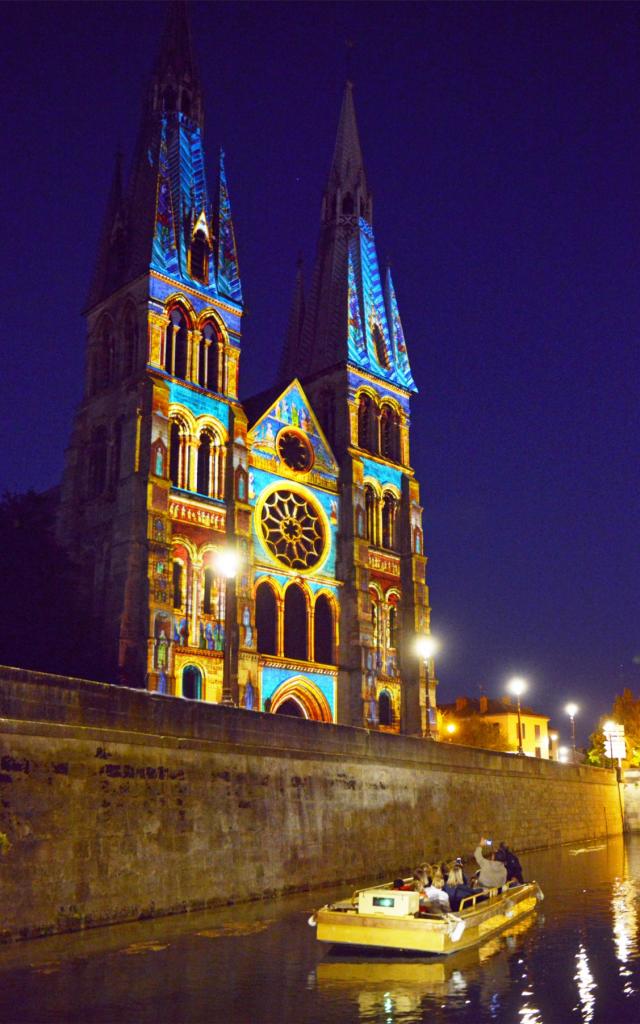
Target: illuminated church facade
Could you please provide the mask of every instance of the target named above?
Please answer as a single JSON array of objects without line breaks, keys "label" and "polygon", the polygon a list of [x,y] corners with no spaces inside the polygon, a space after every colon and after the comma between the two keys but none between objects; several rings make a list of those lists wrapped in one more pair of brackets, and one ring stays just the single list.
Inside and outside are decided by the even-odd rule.
[{"label": "illuminated church facade", "polygon": [[59,536],[76,562],[93,618],[96,660],[110,679],[169,695],[382,730],[430,736],[436,727],[434,666],[416,655],[415,638],[429,633],[429,605],[419,488],[410,465],[410,399],[415,390],[391,274],[380,272],[372,226],[372,204],[362,158],[350,82],[345,89],[331,169],[322,204],[320,234],[312,282],[306,299],[300,270],[276,387],[240,403],[238,393],[243,297],[224,159],[220,158],[215,192],[208,188],[203,143],[203,98],[184,4],[172,4],[149,92],[130,179],[125,187],[120,166],[116,168],[89,301],[85,388],[67,452],[58,524]]}]

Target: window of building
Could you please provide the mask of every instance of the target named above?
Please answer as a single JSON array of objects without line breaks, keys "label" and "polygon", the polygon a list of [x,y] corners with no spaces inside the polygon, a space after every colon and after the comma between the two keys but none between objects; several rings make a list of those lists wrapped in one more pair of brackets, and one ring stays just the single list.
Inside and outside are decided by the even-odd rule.
[{"label": "window of building", "polygon": [[204,572],[203,608],[203,613],[209,615],[212,613],[212,597],[214,578],[214,571],[210,568],[206,568]]},{"label": "window of building", "polygon": [[390,694],[384,690],[379,694],[378,705],[378,716],[379,724],[383,726],[391,726],[393,723],[392,704]]},{"label": "window of building", "polygon": [[375,443],[376,423],[376,411],[374,403],[371,397],[366,394],[361,394],[358,405],[358,446],[373,453],[377,453],[377,444]]},{"label": "window of building", "polygon": [[113,442],[111,455],[110,478],[110,483],[112,487],[116,487],[120,479],[121,465],[122,436],[123,432],[123,420],[120,416],[116,421],[113,432]]},{"label": "window of building", "polygon": [[397,411],[388,405],[384,405],[381,410],[380,421],[381,449],[381,454],[386,458],[394,462],[400,462],[400,426],[399,417]]},{"label": "window of building", "polygon": [[209,322],[203,328],[199,354],[198,382],[209,390],[217,392],[221,390],[219,379],[219,346],[220,340],[216,328]]},{"label": "window of building", "polygon": [[212,436],[207,432],[203,432],[200,437],[197,454],[197,490],[199,494],[210,496],[211,493],[212,461]]},{"label": "window of building", "polygon": [[388,608],[388,646],[393,649],[396,649],[398,645],[398,607],[394,604],[390,604]]},{"label": "window of building", "polygon": [[308,638],[307,605],[304,590],[297,584],[293,583],[289,585],[285,593],[284,608],[284,653],[285,657],[297,660],[308,660]]},{"label": "window of building", "polygon": [[194,666],[186,666],[183,671],[182,678],[182,696],[189,699],[196,700],[202,699],[202,674],[198,668]]},{"label": "window of building", "polygon": [[256,615],[257,649],[259,653],[277,655],[277,604],[276,597],[272,587],[268,583],[264,582],[259,584],[256,591]]},{"label": "window of building", "polygon": [[177,307],[171,310],[165,336],[165,358],[164,369],[170,374],[180,379],[186,379],[188,344],[188,330],[186,318],[181,310]]},{"label": "window of building", "polygon": [[174,487],[184,487],[184,472],[185,440],[180,425],[176,420],[172,420],[170,427],[170,445],[169,462],[170,478]]},{"label": "window of building", "polygon": [[377,361],[386,369],[390,368],[388,352],[383,332],[379,324],[374,323],[372,329],[372,335]]},{"label": "window of building", "polygon": [[382,509],[382,546],[390,550],[395,550],[397,546],[396,539],[396,526],[398,503],[396,499],[390,492],[384,494]]},{"label": "window of building", "polygon": [[378,540],[377,533],[377,498],[374,489],[369,485],[365,485],[365,537],[372,545],[377,545]]},{"label": "window of building", "polygon": [[107,470],[107,433],[104,425],[93,429],[89,451],[88,486],[88,497],[95,498],[102,494],[106,488]]},{"label": "window of building", "polygon": [[176,610],[182,608],[183,602],[183,566],[181,562],[175,561],[173,563],[172,579],[173,585],[173,606]]},{"label": "window of building", "polygon": [[134,307],[128,305],[124,316],[122,342],[122,373],[124,377],[129,376],[138,365],[138,355],[139,329],[136,315]]},{"label": "window of building", "polygon": [[334,664],[334,627],[332,607],[329,598],[322,593],[316,600],[314,610],[314,661],[324,664]]},{"label": "window of building", "polygon": [[209,247],[207,239],[205,234],[202,230],[198,230],[192,239],[190,251],[190,271],[191,277],[203,283],[207,283],[208,279],[208,269]]}]

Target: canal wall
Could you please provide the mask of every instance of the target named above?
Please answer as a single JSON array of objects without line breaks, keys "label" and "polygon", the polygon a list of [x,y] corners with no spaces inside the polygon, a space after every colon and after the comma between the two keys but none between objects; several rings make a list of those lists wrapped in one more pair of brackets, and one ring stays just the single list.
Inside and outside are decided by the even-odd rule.
[{"label": "canal wall", "polygon": [[583,842],[622,831],[621,804],[614,772],[582,766],[573,766],[207,704],[84,681],[0,668],[0,834],[0,893],[0,938],[7,940],[196,909],[336,883],[395,874],[424,859],[471,853],[481,834],[504,840],[520,851],[571,841]]}]

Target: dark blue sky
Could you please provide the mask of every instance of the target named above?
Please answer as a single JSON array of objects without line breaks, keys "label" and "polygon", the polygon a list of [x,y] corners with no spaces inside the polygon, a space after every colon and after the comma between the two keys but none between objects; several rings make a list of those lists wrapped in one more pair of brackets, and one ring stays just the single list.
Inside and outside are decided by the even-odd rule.
[{"label": "dark blue sky", "polygon": [[[369,181],[374,193],[374,224],[380,257],[390,260],[419,396],[413,402],[412,461],[422,485],[434,630],[442,639],[440,700],[484,689],[496,696],[513,670],[529,677],[531,702],[563,723],[562,705],[571,697],[583,705],[580,723],[586,733],[624,683],[640,687],[638,524],[638,396],[640,108],[640,6],[636,4],[196,4],[191,9],[194,38],[206,91],[206,147],[212,183],[218,146],[224,145],[247,306],[240,380],[244,396],[269,384],[287,320],[297,252],[302,251],[309,271],[316,243],[321,193],[330,163],[345,71],[345,39],[354,40],[355,97]],[[58,482],[73,411],[81,393],[84,353],[83,309],[116,149],[122,145],[128,164],[165,12],[161,3],[5,4],[3,8],[3,284],[0,489],[46,488]]]}]

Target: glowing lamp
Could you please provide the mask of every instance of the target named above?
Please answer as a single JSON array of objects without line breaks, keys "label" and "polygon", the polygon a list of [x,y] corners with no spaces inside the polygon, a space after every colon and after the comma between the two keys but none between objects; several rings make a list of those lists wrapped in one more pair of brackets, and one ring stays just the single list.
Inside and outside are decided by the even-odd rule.
[{"label": "glowing lamp", "polygon": [[216,567],[219,574],[229,579],[236,577],[240,567],[240,559],[238,554],[235,550],[226,548],[219,551],[216,560]]}]

